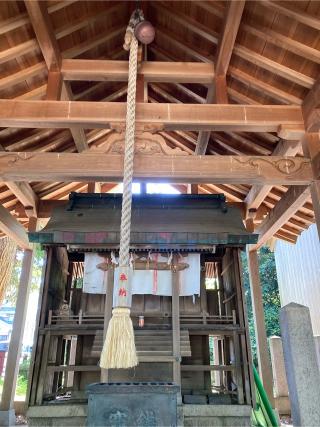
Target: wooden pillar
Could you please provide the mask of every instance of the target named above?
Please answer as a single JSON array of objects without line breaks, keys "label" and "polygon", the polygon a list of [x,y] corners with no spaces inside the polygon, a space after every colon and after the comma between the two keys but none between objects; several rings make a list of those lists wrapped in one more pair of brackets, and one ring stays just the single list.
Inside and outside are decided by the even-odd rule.
[{"label": "wooden pillar", "polygon": [[38,307],[35,324],[36,326],[34,336],[34,341],[31,358],[29,371],[28,390],[27,388],[26,400],[27,404],[31,406],[35,404],[38,379],[40,368],[41,358],[36,356],[40,354],[42,350],[44,338],[45,335],[39,334],[39,328],[43,328],[45,323],[48,293],[52,261],[53,247],[47,247],[43,270],[42,283],[40,287],[38,302]]},{"label": "wooden pillar", "polygon": [[99,182],[88,182],[87,192],[90,193],[100,193],[101,191],[101,186]]},{"label": "wooden pillar", "polygon": [[257,251],[253,249],[251,252],[248,247],[247,252],[250,285],[253,311],[255,330],[259,372],[262,382],[272,405],[273,405],[273,380],[267,340],[262,295],[259,272],[259,265]]},{"label": "wooden pillar", "polygon": [[[179,288],[179,270],[173,270],[172,275],[172,328],[173,350],[173,356],[175,359],[173,363],[173,380],[177,385],[181,386],[181,372],[180,363],[181,359],[180,344],[180,314],[179,299],[180,295]],[[174,266],[178,264],[178,254],[174,254],[173,263]]]},{"label": "wooden pillar", "polygon": [[309,157],[312,160],[314,173],[316,179],[310,186],[310,190],[316,223],[318,232],[319,239],[320,241],[320,161],[319,163],[320,155],[320,136],[319,132],[317,133],[306,133],[302,141],[303,153],[305,157]]},{"label": "wooden pillar", "polygon": [[[114,281],[114,271],[113,266],[112,268],[108,270],[108,275],[107,286],[105,302],[104,321],[103,340],[103,342],[104,342],[106,335],[109,322],[112,316],[113,297]],[[101,382],[108,382],[109,378],[107,369],[101,369]]]},{"label": "wooden pillar", "polygon": [[[18,373],[19,371],[19,364],[27,310],[28,300],[30,290],[33,259],[33,249],[25,249],[23,259],[18,292],[14,319],[12,333],[10,341],[9,348],[7,355],[7,360],[0,409],[3,411],[8,411],[13,410],[14,397]],[[37,222],[36,218],[29,218],[29,231],[35,231]]]},{"label": "wooden pillar", "polygon": [[320,180],[313,182],[310,186],[310,192],[311,194],[313,207],[314,211],[315,219],[317,227],[319,240],[320,240]]}]

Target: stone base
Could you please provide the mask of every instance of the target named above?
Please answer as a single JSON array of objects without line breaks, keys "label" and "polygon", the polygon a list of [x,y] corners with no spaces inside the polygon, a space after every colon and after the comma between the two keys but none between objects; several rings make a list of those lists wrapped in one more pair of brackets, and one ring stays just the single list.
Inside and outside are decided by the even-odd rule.
[{"label": "stone base", "polygon": [[251,427],[251,406],[247,405],[183,405],[184,425],[186,427],[236,427]]},{"label": "stone base", "polygon": [[15,426],[16,422],[15,412],[14,409],[11,409],[7,411],[0,411],[0,426],[7,427]]},{"label": "stone base", "polygon": [[284,396],[280,397],[275,397],[274,399],[275,407],[280,415],[289,415],[291,414],[291,410],[290,401],[288,396]]},{"label": "stone base", "polygon": [[[245,405],[194,405],[190,404],[186,405],[178,406],[178,426],[193,427],[249,427],[251,426],[250,418],[251,416],[251,406]],[[29,407],[27,414],[29,427],[68,427],[70,426],[85,427],[87,419],[87,404],[64,404],[51,404]]]},{"label": "stone base", "polygon": [[73,426],[82,427],[86,426],[87,414],[87,404],[50,404],[46,405],[29,407],[27,412],[28,426],[33,427],[33,426],[40,427],[64,427]]}]

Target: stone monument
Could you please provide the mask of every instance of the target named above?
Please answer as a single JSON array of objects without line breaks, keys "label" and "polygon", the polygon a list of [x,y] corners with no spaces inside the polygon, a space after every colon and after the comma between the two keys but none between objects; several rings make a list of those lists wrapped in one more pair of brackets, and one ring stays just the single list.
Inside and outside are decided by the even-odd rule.
[{"label": "stone monument", "polygon": [[286,414],[287,415],[291,413],[287,380],[284,359],[282,342],[281,337],[275,336],[271,336],[269,339],[269,346],[270,350],[271,360],[273,379],[273,390],[275,401],[275,407],[281,415]]},{"label": "stone monument", "polygon": [[317,363],[315,344],[313,335],[309,308],[299,304],[291,303],[280,309],[280,321],[283,347],[291,407],[292,418],[294,426],[317,427],[320,425],[320,375]]}]

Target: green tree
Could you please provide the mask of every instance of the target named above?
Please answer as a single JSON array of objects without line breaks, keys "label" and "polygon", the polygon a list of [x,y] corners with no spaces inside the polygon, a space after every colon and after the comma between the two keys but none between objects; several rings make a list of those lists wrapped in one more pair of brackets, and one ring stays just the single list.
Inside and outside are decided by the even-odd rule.
[{"label": "green tree", "polygon": [[[279,310],[281,306],[274,255],[267,247],[262,247],[258,253],[259,261],[260,280],[261,282],[263,302],[267,337],[274,335],[280,336]],[[256,344],[252,306],[247,258],[245,253],[242,254],[243,274],[243,279],[245,290],[246,300],[248,311],[248,316],[249,328],[253,357],[255,364],[257,364]]]},{"label": "green tree", "polygon": [[[10,304],[15,305],[18,291],[21,272],[22,263],[23,259],[23,251],[19,249],[16,252],[15,261],[11,278],[10,282],[6,291],[5,301]],[[31,286],[31,292],[35,290],[39,289],[42,272],[43,262],[44,256],[44,252],[41,248],[40,245],[36,245],[34,249],[34,256],[32,269]]]}]

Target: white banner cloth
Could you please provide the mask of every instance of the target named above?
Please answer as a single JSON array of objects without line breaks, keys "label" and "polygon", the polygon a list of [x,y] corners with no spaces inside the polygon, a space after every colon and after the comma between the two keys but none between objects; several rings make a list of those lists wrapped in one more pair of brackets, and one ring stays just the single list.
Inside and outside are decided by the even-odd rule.
[{"label": "white banner cloth", "polygon": [[[146,294],[168,296],[172,296],[172,272],[169,270],[134,270],[132,277],[132,294]],[[85,253],[83,292],[90,293],[105,293],[107,284],[107,272],[96,267],[106,261],[99,254],[93,253]],[[179,278],[180,296],[200,295],[200,254],[189,254],[179,258],[179,262],[189,264],[188,268],[184,269],[179,272]],[[154,261],[157,257],[157,262],[167,262],[168,258],[160,254],[152,254],[149,261]]]},{"label": "white banner cloth", "polygon": [[85,253],[84,267],[83,288],[83,293],[102,294],[106,294],[107,284],[108,272],[96,267],[100,264],[106,262],[106,258],[105,258],[97,253]]}]

